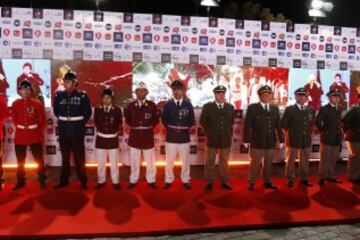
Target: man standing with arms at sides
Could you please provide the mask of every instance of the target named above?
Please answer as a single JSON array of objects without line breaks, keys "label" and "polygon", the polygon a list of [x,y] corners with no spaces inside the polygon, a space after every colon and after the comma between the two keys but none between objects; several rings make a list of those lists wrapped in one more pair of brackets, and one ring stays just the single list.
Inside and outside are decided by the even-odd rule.
[{"label": "man standing with arms at sides", "polygon": [[180,81],[176,80],[172,82],[171,86],[174,98],[168,101],[163,108],[161,119],[163,124],[166,128],[166,157],[165,180],[164,189],[169,188],[174,180],[174,174],[173,169],[177,154],[179,154],[182,164],[181,179],[185,188],[191,190],[190,179],[190,161],[189,157],[190,149],[190,129],[194,124],[194,110],[190,101],[184,95],[184,86]]},{"label": "man standing with arms at sides", "polygon": [[64,83],[65,91],[59,91],[55,93],[54,108],[54,114],[58,119],[59,144],[62,157],[62,165],[60,179],[60,183],[54,188],[61,188],[69,185],[70,167],[70,154],[73,153],[76,172],[81,184],[81,189],[88,189],[87,182],[88,180],[85,165],[85,147],[84,143],[85,133],[85,124],[92,115],[92,111],[89,99],[86,93],[77,89],[78,80],[77,79],[76,73],[70,70],[64,75]]},{"label": "man standing with arms at sides", "polygon": [[341,183],[341,181],[335,178],[336,172],[336,163],[340,156],[340,151],[342,144],[341,116],[342,111],[342,107],[340,106],[341,94],[339,90],[333,90],[328,92],[329,103],[326,105],[320,108],[318,115],[317,115],[315,123],[321,135],[320,155],[319,176],[319,185],[324,185],[326,180],[333,183]]},{"label": "man standing with arms at sides", "polygon": [[[3,165],[4,145],[4,134],[3,130],[4,122],[8,119],[9,115],[9,112],[7,104],[6,95],[0,92],[0,190],[2,190],[4,186],[3,171]],[[1,76],[1,72],[0,74]]]},{"label": "man standing with arms at sides", "polygon": [[215,101],[206,103],[203,107],[200,118],[200,125],[204,128],[207,138],[207,146],[205,168],[205,176],[207,181],[206,190],[211,190],[213,187],[213,182],[215,178],[215,162],[217,152],[219,154],[219,173],[222,184],[222,188],[229,190],[233,190],[229,182],[228,178],[228,166],[233,129],[235,114],[233,105],[226,103],[225,98],[226,89],[224,85],[216,86],[213,91],[215,95]]},{"label": "man standing with arms at sides", "polygon": [[124,111],[126,126],[130,127],[130,133],[128,141],[128,144],[130,148],[130,167],[131,169],[130,180],[128,188],[132,189],[136,187],[139,178],[140,170],[141,155],[143,155],[146,165],[146,179],[149,187],[156,189],[156,165],[154,145],[154,129],[157,125],[159,121],[159,112],[154,102],[145,99],[148,93],[147,85],[141,81],[136,87],[135,92],[137,99],[131,102]]},{"label": "man standing with arms at sides", "polygon": [[349,153],[350,154],[348,164],[348,176],[349,180],[355,184],[360,184],[360,94],[357,95],[358,103],[351,106],[351,108],[347,111],[342,120],[343,126],[343,130],[345,134],[345,139],[347,142]]},{"label": "man standing with arms at sides", "polygon": [[250,157],[251,157],[248,189],[253,192],[256,179],[262,164],[262,175],[265,188],[277,190],[277,186],[271,182],[271,170],[276,144],[278,141],[281,149],[284,141],[280,123],[280,116],[278,107],[270,103],[272,91],[270,86],[265,85],[259,89],[257,93],[260,99],[259,103],[254,103],[249,106],[246,114],[243,132],[244,145],[246,148],[250,148]]},{"label": "man standing with arms at sides", "polygon": [[282,126],[286,134],[286,165],[285,174],[288,180],[288,187],[292,188],[294,186],[295,174],[295,161],[299,153],[300,156],[300,183],[309,187],[314,186],[307,178],[309,171],[309,161],[311,149],[311,140],[312,126],[315,120],[315,111],[309,106],[305,105],[308,98],[306,88],[299,88],[294,92],[296,100],[296,104],[286,107],[282,120]]},{"label": "man standing with arms at sides", "polygon": [[94,189],[100,189],[104,187],[106,183],[106,166],[107,158],[109,158],[110,166],[111,177],[114,189],[120,189],[119,178],[119,168],[118,164],[119,152],[119,141],[118,134],[121,129],[122,123],[122,113],[121,108],[113,104],[114,96],[114,92],[108,88],[103,90],[102,95],[102,105],[95,108],[94,113],[94,124],[97,130],[95,146],[98,165],[97,172],[98,170],[98,182]]},{"label": "man standing with arms at sides", "polygon": [[14,141],[15,145],[15,150],[17,161],[17,182],[13,188],[15,190],[19,189],[25,186],[25,163],[27,148],[29,145],[35,161],[38,165],[38,177],[41,189],[45,189],[47,187],[43,153],[43,147],[45,124],[45,110],[43,104],[38,100],[31,97],[32,89],[31,83],[25,79],[19,84],[18,89],[21,98],[14,101],[11,108],[11,114],[13,122],[16,128]]}]

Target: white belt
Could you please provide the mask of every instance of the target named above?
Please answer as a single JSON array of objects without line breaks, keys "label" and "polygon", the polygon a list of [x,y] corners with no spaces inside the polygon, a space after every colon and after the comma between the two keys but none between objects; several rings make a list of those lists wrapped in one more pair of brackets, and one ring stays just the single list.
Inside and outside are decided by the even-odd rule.
[{"label": "white belt", "polygon": [[83,116],[71,117],[59,116],[59,120],[66,121],[79,121],[84,119],[84,118]]},{"label": "white belt", "polygon": [[28,126],[22,125],[17,125],[17,128],[22,129],[34,129],[38,128],[38,124],[34,124],[30,125],[26,125]]},{"label": "white belt", "polygon": [[106,134],[99,132],[97,132],[97,136],[104,138],[115,138],[119,135],[115,133],[116,134]]},{"label": "white belt", "polygon": [[189,128],[188,127],[176,126],[170,125],[166,125],[169,127],[174,129],[183,130],[188,130]]},{"label": "white belt", "polygon": [[143,130],[152,129],[153,127],[154,126],[143,127],[145,126],[141,126],[137,127],[131,127],[131,129],[136,130]]}]

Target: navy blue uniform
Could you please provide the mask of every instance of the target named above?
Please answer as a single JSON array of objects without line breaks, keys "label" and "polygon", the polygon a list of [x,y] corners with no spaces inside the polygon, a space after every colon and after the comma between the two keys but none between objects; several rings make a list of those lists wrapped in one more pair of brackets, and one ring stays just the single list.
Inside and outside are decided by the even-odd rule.
[{"label": "navy blue uniform", "polygon": [[190,135],[189,130],[194,123],[194,110],[192,105],[190,101],[186,99],[183,100],[180,106],[177,106],[176,100],[174,99],[168,101],[164,106],[161,118],[163,124],[167,130],[166,138],[166,142],[175,143],[186,143],[190,142]]},{"label": "navy blue uniform", "polygon": [[[74,90],[71,94],[65,91],[60,91],[55,94],[54,109],[54,115],[59,119],[58,124],[59,136],[69,137],[76,136],[84,136],[85,130],[85,123],[88,121],[92,114],[92,111],[89,99],[86,93],[78,90]],[[78,118],[81,120],[74,120],[74,118]],[[70,118],[73,118],[72,121]],[[68,118],[70,119],[64,119]]]},{"label": "navy blue uniform", "polygon": [[54,109],[54,114],[58,119],[59,144],[62,157],[62,164],[60,180],[60,184],[68,184],[68,179],[70,175],[70,155],[73,151],[76,172],[80,181],[83,185],[87,185],[87,178],[85,166],[85,148],[84,144],[85,128],[85,124],[92,115],[92,111],[89,99],[86,93],[75,89],[73,92],[69,93],[65,91],[60,91],[55,94]]}]

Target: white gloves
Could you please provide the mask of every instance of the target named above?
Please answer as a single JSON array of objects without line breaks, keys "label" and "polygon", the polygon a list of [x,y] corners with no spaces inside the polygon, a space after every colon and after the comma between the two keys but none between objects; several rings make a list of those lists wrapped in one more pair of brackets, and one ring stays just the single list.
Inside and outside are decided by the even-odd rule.
[{"label": "white gloves", "polygon": [[279,149],[282,149],[284,147],[284,143],[279,143]]},{"label": "white gloves", "polygon": [[243,143],[244,147],[248,149],[250,147],[250,143]]}]

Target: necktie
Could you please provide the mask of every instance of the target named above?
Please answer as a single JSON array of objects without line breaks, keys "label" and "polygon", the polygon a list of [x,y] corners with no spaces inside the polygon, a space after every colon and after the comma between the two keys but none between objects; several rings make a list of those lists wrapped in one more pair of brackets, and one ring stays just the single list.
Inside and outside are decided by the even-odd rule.
[{"label": "necktie", "polygon": [[219,109],[222,110],[223,106],[222,108],[222,104],[219,104]]},{"label": "necktie", "polygon": [[176,103],[178,108],[180,108],[180,101],[176,101],[178,102]]},{"label": "necktie", "polygon": [[268,111],[268,105],[266,103],[265,108],[265,109],[268,113],[269,109]]},{"label": "necktie", "polygon": [[143,108],[143,102],[141,100],[140,104],[140,108]]},{"label": "necktie", "polygon": [[304,107],[302,105],[301,107],[301,111],[304,111]]}]

